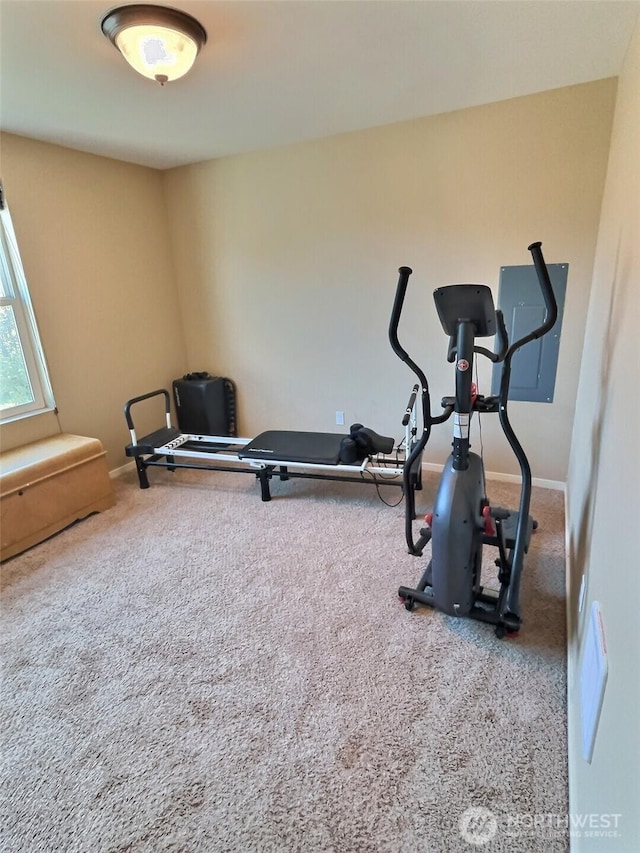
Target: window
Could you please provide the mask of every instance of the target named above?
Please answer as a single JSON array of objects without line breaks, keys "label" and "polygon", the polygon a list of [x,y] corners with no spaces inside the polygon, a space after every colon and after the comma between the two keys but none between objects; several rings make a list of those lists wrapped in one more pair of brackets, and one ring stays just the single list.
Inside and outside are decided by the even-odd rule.
[{"label": "window", "polygon": [[55,404],[33,310],[11,219],[2,187],[0,182],[0,424],[26,416],[55,409]]}]

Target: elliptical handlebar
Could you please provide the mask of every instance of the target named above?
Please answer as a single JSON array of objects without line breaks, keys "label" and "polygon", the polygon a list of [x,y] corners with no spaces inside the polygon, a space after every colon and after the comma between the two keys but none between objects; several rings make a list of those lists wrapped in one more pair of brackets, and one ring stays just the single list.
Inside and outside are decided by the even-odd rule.
[{"label": "elliptical handlebar", "polygon": [[[535,242],[527,248],[531,252],[536,272],[545,303],[546,313],[543,324],[518,340],[509,345],[508,334],[504,321],[503,313],[500,309],[496,309],[498,351],[494,353],[482,346],[474,345],[474,352],[484,355],[495,363],[509,361],[515,352],[527,343],[545,335],[555,324],[558,314],[557,302],[553,290],[548,271],[541,249],[541,242]],[[447,359],[451,364],[455,359],[456,355],[456,341],[454,336],[451,336],[448,350]]]},{"label": "elliptical handlebar", "polygon": [[[421,454],[429,439],[432,420],[428,381],[423,371],[410,357],[401,345],[398,338],[398,327],[408,284],[412,269],[403,265],[398,271],[399,275],[389,326],[389,338],[393,352],[415,373],[421,385],[414,387],[411,400],[415,400],[415,395],[420,391],[422,422],[422,434],[411,450],[403,468],[403,483],[405,498],[405,536],[409,553],[417,555],[421,554],[423,545],[414,541],[412,527],[415,516],[415,497],[411,483],[415,466],[420,464]],[[410,406],[414,405],[410,399]]]},{"label": "elliptical handlebar", "polygon": [[503,361],[509,348],[508,335],[502,310],[498,309],[496,311],[497,327],[498,349],[496,361],[498,362]]},{"label": "elliptical handlebar", "polygon": [[519,510],[519,516],[513,552],[511,580],[507,595],[505,612],[520,619],[519,600],[520,583],[525,550],[526,526],[530,506],[532,482],[530,465],[523,448],[516,436],[508,416],[508,400],[510,383],[512,358],[519,348],[549,332],[556,322],[558,314],[557,303],[541,248],[542,243],[538,241],[529,246],[538,279],[546,307],[546,315],[542,324],[522,338],[514,342],[509,348],[504,360],[499,395],[499,418],[504,433],[520,465],[522,482]]},{"label": "elliptical handlebar", "polygon": [[430,418],[430,406],[425,407],[425,397],[428,404],[428,382],[424,373],[418,365],[414,362],[400,343],[398,337],[398,328],[410,275],[413,269],[403,266],[398,269],[399,277],[390,320],[388,335],[393,350],[398,357],[409,366],[419,379],[422,390],[424,420],[426,426]]},{"label": "elliptical handlebar", "polygon": [[[423,405],[425,393],[428,395],[428,382],[424,373],[418,365],[414,362],[400,343],[398,337],[398,327],[406,293],[409,278],[412,273],[412,269],[403,265],[398,271],[399,277],[395,297],[390,320],[388,334],[392,348],[397,356],[411,368],[418,378],[423,392]],[[428,421],[427,417],[424,424]]]},{"label": "elliptical handlebar", "polygon": [[527,247],[530,251],[546,307],[546,316],[542,325],[511,345],[510,350],[514,351],[530,341],[541,337],[551,330],[557,320],[558,312],[557,303],[544,257],[541,249],[542,243],[538,240]]},{"label": "elliptical handlebar", "polygon": [[[496,309],[497,336],[498,348],[497,352],[493,352],[481,346],[474,346],[474,352],[484,355],[494,363],[499,363],[503,361],[508,351],[508,334],[504,320],[503,312],[499,309]],[[451,362],[455,359],[455,346],[454,339],[451,338],[448,357],[448,361]],[[452,346],[454,347],[452,355]]]},{"label": "elliptical handlebar", "polygon": [[389,340],[394,351],[404,362],[409,357],[400,344],[397,333],[409,279],[413,269],[403,266],[398,269],[399,277],[394,302],[390,319],[389,330]]}]

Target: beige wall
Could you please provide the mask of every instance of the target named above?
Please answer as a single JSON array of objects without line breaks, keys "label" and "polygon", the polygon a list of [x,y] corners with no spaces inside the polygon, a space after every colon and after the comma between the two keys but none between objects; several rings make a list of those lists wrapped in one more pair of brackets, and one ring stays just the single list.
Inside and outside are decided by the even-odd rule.
[{"label": "beige wall", "polygon": [[[638,610],[640,599],[640,548],[637,535],[640,474],[638,450],[639,399],[636,385],[640,369],[638,330],[640,326],[640,29],[638,25],[620,79],[586,332],[587,345],[582,364],[568,480],[569,550],[569,743],[571,811],[576,814],[620,814],[620,838],[575,837],[574,851],[633,853],[640,849],[640,729],[639,725],[640,689]],[[582,760],[579,669],[584,643],[585,619],[594,600],[601,604],[609,664],[608,679],[592,763]],[[582,613],[578,613],[578,596],[583,572],[586,580],[586,598]]]},{"label": "beige wall", "polygon": [[[512,419],[539,479],[564,480],[615,94],[614,79],[294,146],[227,158],[163,173],[6,134],[2,138],[2,171],[49,363],[61,421],[46,415],[1,429],[4,447],[60,430],[97,435],[108,449],[111,469],[123,464],[127,436],[121,407],[128,397],[164,386],[187,370],[207,370],[232,377],[238,385],[241,432],[249,436],[267,427],[336,431],[335,410],[344,410],[347,424],[357,421],[400,438],[400,421],[414,378],[391,352],[386,333],[400,264],[414,267],[400,338],[431,379],[434,410],[442,395],[452,393],[453,377],[445,358],[447,342],[436,318],[431,292],[437,284],[480,280],[497,287],[500,264],[529,264],[528,242],[541,239],[548,262],[570,262],[570,273],[555,403],[511,405]],[[493,417],[482,421],[487,470],[515,473],[518,469]],[[436,427],[425,458],[441,464],[450,447],[450,428]],[[490,370],[481,364],[481,389],[489,389]],[[157,425],[150,415],[140,421],[140,432]]]},{"label": "beige wall", "polygon": [[105,444],[111,470],[125,463],[123,449],[129,438],[122,410],[126,399],[164,385],[185,371],[186,358],[168,239],[168,224],[161,172],[2,133],[0,169],[20,248],[60,415],[41,415],[2,426],[0,436],[4,449],[61,431],[95,436]]},{"label": "beige wall", "polygon": [[[511,406],[513,424],[531,458],[534,477],[565,481],[579,366],[615,94],[615,80],[608,80],[288,147],[197,164],[168,172],[166,178],[179,293],[186,324],[189,368],[230,376],[238,384],[241,433],[250,436],[267,427],[335,431],[335,411],[344,409],[347,425],[355,420],[395,437],[402,436],[401,419],[415,377],[391,352],[386,333],[400,264],[414,267],[400,339],[430,378],[435,409],[443,395],[453,393],[453,374],[446,360],[447,341],[436,318],[431,292],[440,283],[483,281],[497,289],[500,264],[530,264],[527,244],[541,239],[547,262],[569,262],[570,272],[555,402],[551,405],[516,403]],[[516,473],[518,468],[494,418],[484,417],[483,434],[487,470]],[[442,463],[450,448],[450,426],[435,428],[425,459]],[[490,371],[480,372],[482,389],[489,394]]]}]

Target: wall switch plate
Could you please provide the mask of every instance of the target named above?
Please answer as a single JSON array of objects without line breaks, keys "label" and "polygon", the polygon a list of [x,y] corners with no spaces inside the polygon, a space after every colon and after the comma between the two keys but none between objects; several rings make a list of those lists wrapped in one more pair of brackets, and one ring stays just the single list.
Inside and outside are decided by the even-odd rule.
[{"label": "wall switch plate", "polygon": [[335,421],[337,425],[343,425],[344,423],[344,411],[336,411],[336,421]]}]

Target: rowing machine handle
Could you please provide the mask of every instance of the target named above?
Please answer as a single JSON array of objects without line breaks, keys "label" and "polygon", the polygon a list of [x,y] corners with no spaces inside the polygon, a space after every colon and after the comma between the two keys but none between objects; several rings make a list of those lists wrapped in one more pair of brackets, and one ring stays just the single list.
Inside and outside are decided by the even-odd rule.
[{"label": "rowing machine handle", "polygon": [[413,386],[412,392],[407,405],[405,413],[403,417],[402,424],[403,426],[407,426],[409,422],[416,399],[418,393],[420,389],[418,384]]},{"label": "rowing machine handle", "polygon": [[554,294],[547,267],[541,249],[541,242],[538,241],[531,244],[528,249],[531,253],[538,279],[545,303],[546,309],[546,315],[544,323],[531,334],[535,339],[546,334],[554,325],[557,319],[558,311],[556,299]]},{"label": "rowing machine handle", "polygon": [[165,400],[164,408],[166,417],[170,418],[170,399],[169,392],[165,389],[157,389],[157,390],[129,399],[125,405],[124,410],[127,425],[130,430],[134,429],[131,411],[132,406],[137,403],[156,396],[164,396]]}]

